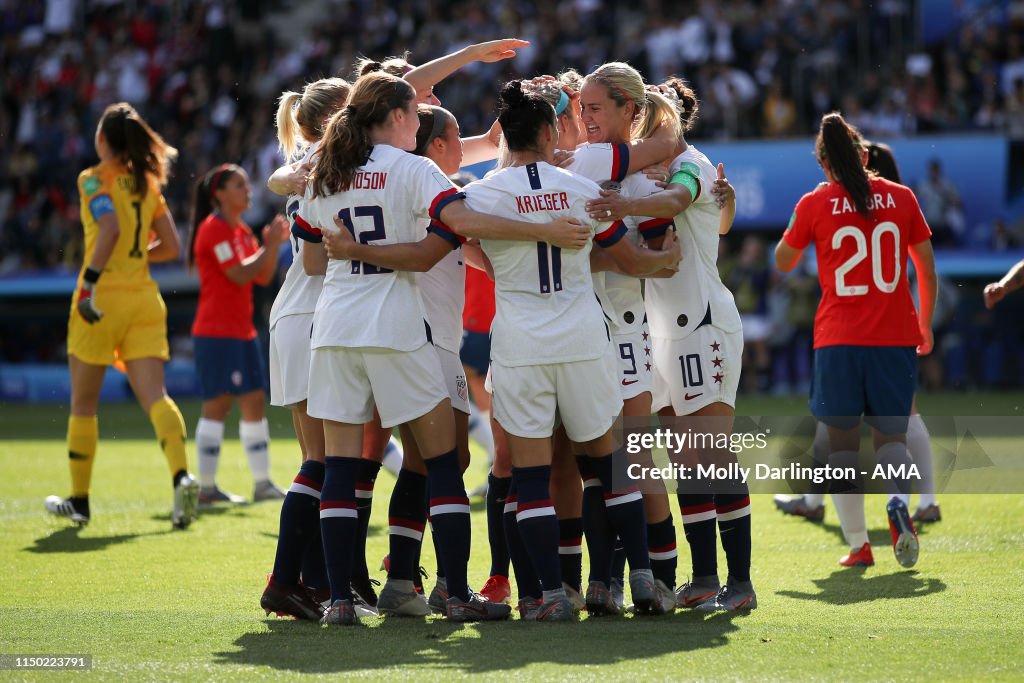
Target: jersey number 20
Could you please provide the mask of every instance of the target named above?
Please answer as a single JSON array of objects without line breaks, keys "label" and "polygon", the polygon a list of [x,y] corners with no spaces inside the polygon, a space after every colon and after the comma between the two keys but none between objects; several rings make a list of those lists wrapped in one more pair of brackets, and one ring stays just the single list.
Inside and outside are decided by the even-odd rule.
[{"label": "jersey number 20", "polygon": [[[838,250],[846,238],[852,238],[856,249],[855,253],[835,270],[835,287],[837,296],[862,296],[868,293],[870,287],[866,284],[847,285],[846,278],[847,274],[870,254],[871,258],[872,279],[876,287],[882,292],[887,294],[895,291],[901,275],[900,250],[900,234],[898,226],[889,220],[875,226],[871,233],[871,244],[869,250],[866,238],[861,230],[852,226],[842,227],[834,233],[831,246],[833,250]],[[882,260],[883,252],[882,239],[885,234],[891,234],[893,242],[893,272],[892,279],[888,281],[884,279]]]}]

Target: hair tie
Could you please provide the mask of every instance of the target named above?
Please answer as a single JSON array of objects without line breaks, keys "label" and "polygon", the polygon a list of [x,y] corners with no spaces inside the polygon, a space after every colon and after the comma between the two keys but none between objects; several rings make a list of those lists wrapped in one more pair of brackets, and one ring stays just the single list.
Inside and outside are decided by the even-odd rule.
[{"label": "hair tie", "polygon": [[567,108],[569,104],[570,99],[566,92],[560,89],[559,92],[560,93],[558,102],[555,108],[556,116],[560,116]]},{"label": "hair tie", "polygon": [[352,105],[345,105],[344,109],[350,116],[355,117],[357,114],[357,108]]},{"label": "hair tie", "polygon": [[230,170],[231,165],[224,162],[218,169],[211,178],[208,191],[211,198],[213,198],[214,194],[217,189],[217,183],[222,174]]}]

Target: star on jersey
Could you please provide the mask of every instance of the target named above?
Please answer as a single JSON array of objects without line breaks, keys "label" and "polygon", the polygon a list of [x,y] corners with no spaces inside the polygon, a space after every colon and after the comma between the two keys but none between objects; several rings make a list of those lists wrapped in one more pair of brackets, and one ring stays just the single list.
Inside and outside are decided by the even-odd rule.
[{"label": "star on jersey", "polygon": [[724,376],[720,373],[716,373],[716,374],[712,376],[716,383],[722,383],[723,377]]},{"label": "star on jersey", "polygon": [[648,372],[651,372],[652,370],[652,365],[650,362],[646,362],[648,363],[645,363],[645,367]]},{"label": "star on jersey", "polygon": [[718,352],[720,348],[720,343],[716,341],[710,345],[710,347],[713,351]]},{"label": "star on jersey", "polygon": [[723,360],[721,358],[715,357],[713,360],[713,366],[717,368],[721,368]]},{"label": "star on jersey", "polygon": [[648,339],[649,335],[647,331],[643,331],[642,334],[642,338],[645,343]]},{"label": "star on jersey", "polygon": [[645,356],[650,356],[651,354],[651,349],[647,346],[644,347]]}]

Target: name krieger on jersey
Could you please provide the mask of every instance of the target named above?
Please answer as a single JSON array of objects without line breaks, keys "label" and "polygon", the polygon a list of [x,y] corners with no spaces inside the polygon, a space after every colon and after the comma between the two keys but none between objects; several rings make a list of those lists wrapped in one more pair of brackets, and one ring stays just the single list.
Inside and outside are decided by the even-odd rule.
[{"label": "name krieger on jersey", "polygon": [[[884,208],[896,208],[896,204],[891,193],[882,194],[876,193],[871,196],[868,202],[868,209],[872,210]],[[834,197],[830,199],[832,207],[832,215],[840,215],[844,213],[853,213],[857,211],[853,206],[848,197]]]},{"label": "name krieger on jersey", "polygon": [[549,193],[521,196],[516,196],[516,202],[517,210],[519,214],[545,211],[550,211],[567,210],[570,208],[568,200],[567,193],[563,192],[557,193]]},{"label": "name krieger on jersey", "polygon": [[356,172],[346,190],[366,189],[369,190],[380,190],[385,188],[387,180],[387,172],[372,171],[370,172]]}]

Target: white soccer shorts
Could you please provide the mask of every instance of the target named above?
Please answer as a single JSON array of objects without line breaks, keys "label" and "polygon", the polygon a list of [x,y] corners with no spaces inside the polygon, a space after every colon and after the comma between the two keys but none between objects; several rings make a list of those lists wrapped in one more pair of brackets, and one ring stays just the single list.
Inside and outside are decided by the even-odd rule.
[{"label": "white soccer shorts", "polygon": [[468,387],[464,368],[461,362],[459,355],[439,346],[434,346],[440,361],[444,379],[453,408],[468,415],[471,413],[468,395]]},{"label": "white soccer shorts", "polygon": [[625,400],[636,397],[643,393],[652,391],[653,375],[653,345],[646,322],[645,322],[639,329],[631,333],[612,336],[613,349],[618,359],[618,379],[621,396]]},{"label": "white soccer shorts", "polygon": [[286,316],[278,320],[270,332],[269,372],[270,378],[270,404],[277,406],[290,406],[307,399],[309,386],[310,341],[313,313]]},{"label": "white soccer shorts", "polygon": [[622,399],[617,384],[618,370],[616,361],[609,348],[609,352],[596,359],[565,363],[508,367],[492,359],[491,368],[493,392],[492,408],[495,419],[508,433],[524,438],[547,438],[553,434],[557,413],[570,439],[576,442],[586,442],[598,438],[608,431],[622,409]]},{"label": "white soccer shorts", "polygon": [[383,427],[393,427],[423,416],[448,397],[438,356],[431,343],[425,343],[414,351],[406,352],[370,347],[356,348],[328,347],[313,349],[311,353],[309,393],[307,413],[312,417],[350,424],[363,424],[371,420],[375,402]]},{"label": "white soccer shorts", "polygon": [[653,353],[654,357],[653,408],[655,412],[670,405],[678,416],[689,415],[710,404],[720,402],[734,407],[740,377],[743,346],[742,331],[726,333],[710,324],[698,328],[684,339],[677,340],[654,338]]}]

